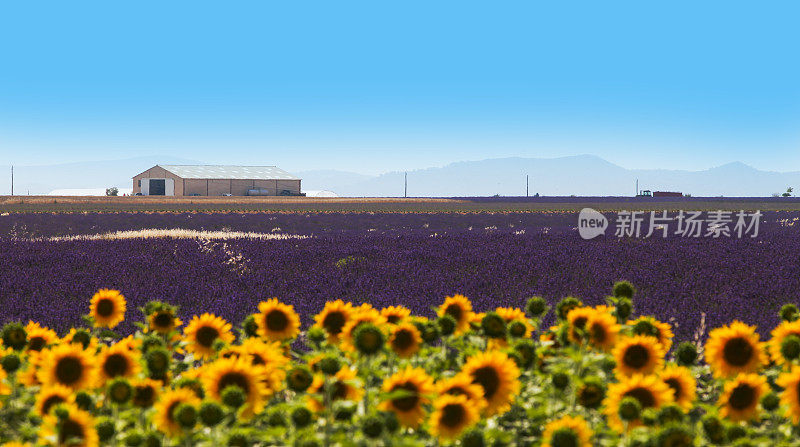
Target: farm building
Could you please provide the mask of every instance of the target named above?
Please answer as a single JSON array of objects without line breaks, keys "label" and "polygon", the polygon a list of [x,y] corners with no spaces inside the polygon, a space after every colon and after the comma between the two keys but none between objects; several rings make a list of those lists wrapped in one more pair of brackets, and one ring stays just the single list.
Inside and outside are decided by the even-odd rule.
[{"label": "farm building", "polygon": [[188,196],[221,196],[225,195],[240,196],[261,196],[300,195],[301,179],[296,177],[281,169],[274,166],[217,166],[195,165],[157,165],[133,177],[133,193],[145,195]]}]

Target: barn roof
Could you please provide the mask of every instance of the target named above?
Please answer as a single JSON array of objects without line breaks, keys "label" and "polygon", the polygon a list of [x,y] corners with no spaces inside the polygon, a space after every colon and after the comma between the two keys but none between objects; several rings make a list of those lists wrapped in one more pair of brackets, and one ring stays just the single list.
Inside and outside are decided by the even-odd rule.
[{"label": "barn roof", "polygon": [[276,179],[281,180],[298,180],[300,179],[279,168],[274,166],[233,166],[211,165],[158,165],[161,167],[184,179],[242,179],[251,180],[268,179],[272,180]]}]

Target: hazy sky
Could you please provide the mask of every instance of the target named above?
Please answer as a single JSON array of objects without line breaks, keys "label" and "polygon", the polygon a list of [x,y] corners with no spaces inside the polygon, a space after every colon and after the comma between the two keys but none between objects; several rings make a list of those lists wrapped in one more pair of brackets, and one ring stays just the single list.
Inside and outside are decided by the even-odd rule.
[{"label": "hazy sky", "polygon": [[161,154],[213,163],[275,164],[293,171],[328,168],[370,173],[442,165],[453,161],[512,156],[547,157],[591,153],[628,168],[702,169],[736,160],[769,170],[800,170],[800,35],[798,2],[626,2],[432,2],[309,2],[107,2],[4,2],[0,8],[0,164],[43,164]]}]

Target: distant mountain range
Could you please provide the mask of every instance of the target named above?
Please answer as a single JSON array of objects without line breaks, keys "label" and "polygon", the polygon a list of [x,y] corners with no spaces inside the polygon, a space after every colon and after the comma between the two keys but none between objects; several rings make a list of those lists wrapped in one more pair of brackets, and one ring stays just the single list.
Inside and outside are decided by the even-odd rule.
[{"label": "distant mountain range", "polygon": [[[581,155],[548,159],[532,158],[505,158],[458,162],[439,167],[408,171],[408,197],[492,196],[525,196],[526,174],[530,177],[529,193],[550,196],[586,195],[591,196],[629,196],[634,194],[636,178],[641,190],[678,191],[695,196],[767,196],[785,191],[787,187],[800,188],[800,172],[782,172],[762,171],[738,162],[731,163],[701,171],[626,169],[595,156]],[[198,161],[172,157],[149,156],[122,160],[88,162],[41,166],[19,166],[15,168],[15,194],[46,194],[57,189],[105,188],[111,186],[129,189],[132,176],[157,164],[203,164]],[[404,196],[404,172],[390,172],[375,176],[332,170],[311,170],[292,173],[302,178],[303,190],[330,190],[341,196]],[[0,194],[8,194],[10,190],[9,166],[0,166],[0,189]]]},{"label": "distant mountain range", "polygon": [[[703,171],[626,169],[595,156],[581,155],[548,159],[530,158],[506,158],[452,163],[443,167],[414,170],[408,172],[408,197],[490,196],[497,194],[503,196],[524,196],[526,192],[526,175],[529,175],[529,195],[537,193],[547,196],[634,196],[637,178],[640,190],[665,191],[677,191],[696,196],[768,196],[786,191],[787,187],[800,188],[800,172],[781,172],[761,171],[739,162],[730,163]],[[371,177],[343,172],[309,171],[295,173],[301,177],[305,188],[331,190],[342,196],[404,196],[404,172],[391,172]]]}]

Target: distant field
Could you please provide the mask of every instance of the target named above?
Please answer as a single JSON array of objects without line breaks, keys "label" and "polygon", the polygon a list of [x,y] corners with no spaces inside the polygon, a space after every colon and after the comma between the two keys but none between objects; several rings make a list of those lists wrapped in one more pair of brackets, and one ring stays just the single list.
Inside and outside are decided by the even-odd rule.
[{"label": "distant field", "polygon": [[600,210],[676,210],[680,209],[703,210],[754,210],[791,211],[800,210],[800,198],[745,197],[735,198],[705,197],[669,198],[599,197],[488,197],[466,198],[315,198],[293,197],[82,197],[38,196],[0,196],[0,212],[80,212],[103,211],[233,211],[308,212],[367,211],[396,212],[438,212],[523,211],[555,210],[570,211],[588,207]]}]

